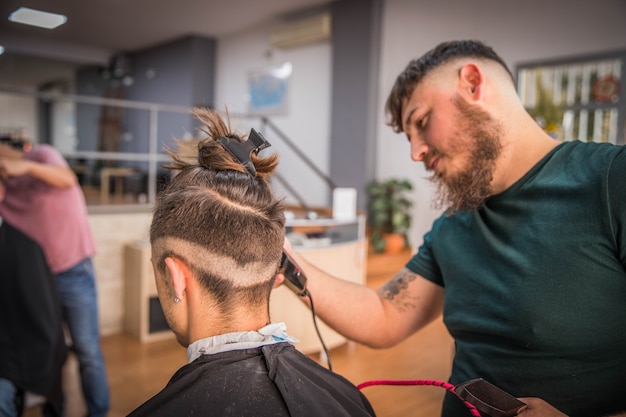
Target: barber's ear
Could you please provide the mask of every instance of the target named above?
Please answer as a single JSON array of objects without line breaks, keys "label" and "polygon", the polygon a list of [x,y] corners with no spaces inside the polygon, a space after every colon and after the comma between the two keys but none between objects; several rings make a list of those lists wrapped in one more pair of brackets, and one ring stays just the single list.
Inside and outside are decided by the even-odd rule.
[{"label": "barber's ear", "polygon": [[459,81],[462,94],[476,101],[482,97],[483,89],[485,82],[485,76],[480,67],[475,64],[470,63],[462,66],[459,72]]},{"label": "barber's ear", "polygon": [[187,281],[186,281],[189,271],[187,267],[180,259],[172,257],[167,257],[164,261],[166,265],[166,275],[170,278],[174,292],[174,296],[181,301],[187,287]]}]

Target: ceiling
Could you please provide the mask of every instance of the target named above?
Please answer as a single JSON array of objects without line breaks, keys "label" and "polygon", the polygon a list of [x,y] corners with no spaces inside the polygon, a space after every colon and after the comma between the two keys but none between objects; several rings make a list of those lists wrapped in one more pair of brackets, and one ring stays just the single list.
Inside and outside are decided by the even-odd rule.
[{"label": "ceiling", "polygon": [[[217,38],[257,26],[270,24],[290,17],[308,13],[332,2],[334,0],[55,0],[0,0],[0,45],[5,46],[5,54],[0,56],[0,83],[8,83],[8,76],[2,69],[8,65],[4,61],[12,60],[9,66],[13,69],[32,65],[39,60],[47,65],[106,64],[113,54],[138,51],[189,35],[213,37]],[[22,6],[66,15],[69,20],[54,31],[10,22],[7,18],[11,12]]]}]

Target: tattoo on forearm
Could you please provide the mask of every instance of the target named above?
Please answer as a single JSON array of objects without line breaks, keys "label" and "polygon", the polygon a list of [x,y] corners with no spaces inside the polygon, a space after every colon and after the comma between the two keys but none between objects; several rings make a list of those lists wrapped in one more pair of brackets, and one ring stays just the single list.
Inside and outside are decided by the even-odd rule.
[{"label": "tattoo on forearm", "polygon": [[403,312],[416,307],[416,297],[410,295],[407,291],[410,282],[416,279],[416,275],[405,268],[404,268],[399,272],[378,291],[382,297],[390,301],[399,311]]}]

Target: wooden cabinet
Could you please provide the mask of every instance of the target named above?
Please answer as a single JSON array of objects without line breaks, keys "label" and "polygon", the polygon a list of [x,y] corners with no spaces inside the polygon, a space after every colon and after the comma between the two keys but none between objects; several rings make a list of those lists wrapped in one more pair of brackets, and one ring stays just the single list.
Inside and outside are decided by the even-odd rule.
[{"label": "wooden cabinet", "polygon": [[165,320],[158,297],[155,281],[150,260],[151,252],[149,243],[144,240],[125,245],[124,250],[124,271],[125,275],[124,284],[124,330],[141,341],[148,342],[173,337],[173,333],[169,328]]},{"label": "wooden cabinet", "polygon": [[[299,300],[285,285],[273,290],[270,303],[270,316],[272,322],[286,322],[287,333],[301,340],[294,346],[303,353],[308,354],[322,351],[322,346],[314,326],[311,310]],[[361,283],[365,282],[367,242],[363,239],[312,249],[300,249],[296,251],[310,262],[333,275],[354,282]],[[329,350],[346,342],[345,338],[334,331],[318,318],[317,322],[324,342]]]},{"label": "wooden cabinet", "polygon": [[401,270],[411,258],[414,255],[412,249],[406,249],[401,252],[392,254],[384,253],[375,253],[371,251],[369,252],[367,262],[367,281],[370,286],[377,288],[385,283]]}]

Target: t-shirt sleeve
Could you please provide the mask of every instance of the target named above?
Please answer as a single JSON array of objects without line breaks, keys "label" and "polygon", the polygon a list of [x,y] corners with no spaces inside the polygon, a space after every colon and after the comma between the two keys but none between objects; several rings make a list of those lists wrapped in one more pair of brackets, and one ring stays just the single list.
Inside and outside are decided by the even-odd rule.
[{"label": "t-shirt sleeve", "polygon": [[612,162],[609,170],[607,186],[609,207],[612,227],[621,263],[626,269],[626,188],[625,184],[626,178],[626,147],[625,145]]},{"label": "t-shirt sleeve", "polygon": [[26,154],[26,158],[30,159],[30,160],[48,165],[59,166],[68,166],[68,164],[63,157],[55,148],[51,146],[46,144],[42,144],[35,147],[33,150]]},{"label": "t-shirt sleeve", "polygon": [[426,279],[438,285],[443,286],[444,285],[440,270],[436,262],[433,252],[433,242],[434,228],[424,236],[423,243],[416,254],[410,259],[406,265],[406,268],[412,272],[422,276]]}]

